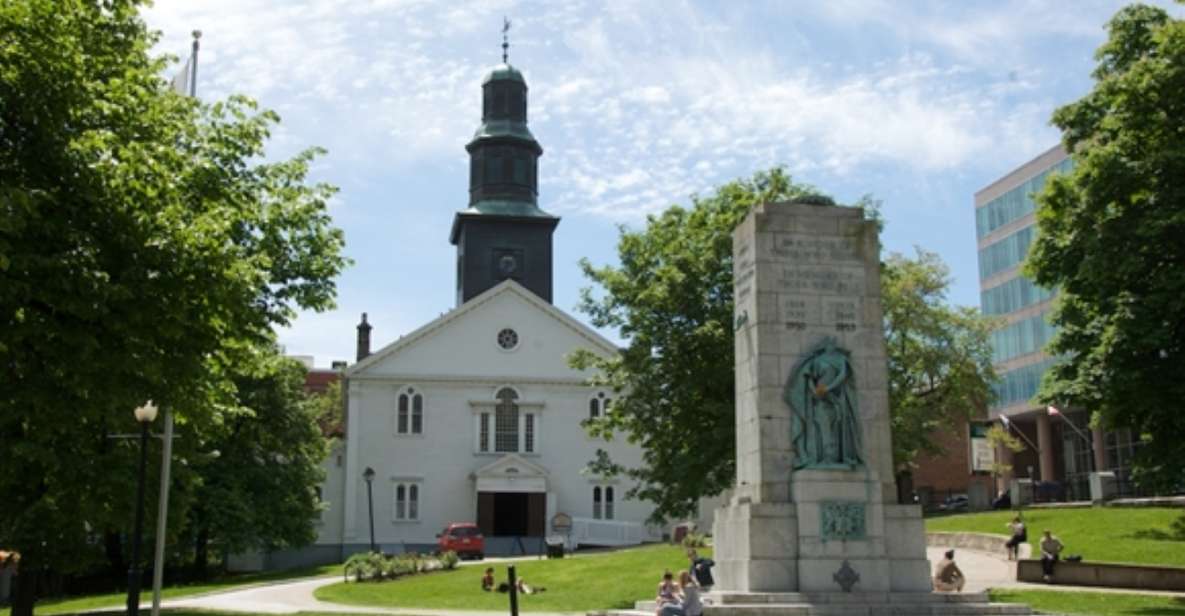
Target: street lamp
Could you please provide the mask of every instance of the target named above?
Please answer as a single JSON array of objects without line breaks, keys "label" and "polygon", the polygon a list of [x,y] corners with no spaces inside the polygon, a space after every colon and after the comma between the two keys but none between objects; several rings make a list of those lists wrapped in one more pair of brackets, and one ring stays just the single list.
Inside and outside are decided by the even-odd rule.
[{"label": "street lamp", "polygon": [[369,518],[370,538],[370,550],[372,553],[377,552],[375,542],[373,508],[372,483],[376,473],[373,468],[367,467],[363,473],[363,477],[367,484]]},{"label": "street lamp", "polygon": [[143,520],[145,479],[147,455],[147,442],[149,434],[149,427],[156,417],[158,409],[151,400],[134,410],[134,417],[141,427],[140,440],[140,459],[133,531],[132,538],[132,552],[128,577],[127,616],[138,616],[139,604],[141,573],[139,566],[140,562],[141,536]]}]

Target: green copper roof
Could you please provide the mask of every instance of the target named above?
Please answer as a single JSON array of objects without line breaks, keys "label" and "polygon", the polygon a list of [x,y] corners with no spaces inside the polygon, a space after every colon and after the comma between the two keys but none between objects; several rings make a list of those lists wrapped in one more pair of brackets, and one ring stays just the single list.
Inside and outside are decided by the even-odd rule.
[{"label": "green copper roof", "polygon": [[525,80],[520,72],[509,64],[504,63],[496,66],[490,71],[482,81],[482,85],[495,81],[506,80],[517,81],[525,84]]},{"label": "green copper roof", "polygon": [[507,120],[487,120],[481,124],[475,133],[473,139],[500,137],[512,137],[534,142],[536,140],[525,123],[517,121]]},{"label": "green copper roof", "polygon": [[468,209],[458,212],[459,215],[488,215],[533,218],[554,218],[556,217],[540,209],[536,204],[522,201],[492,200],[483,200],[471,205]]}]

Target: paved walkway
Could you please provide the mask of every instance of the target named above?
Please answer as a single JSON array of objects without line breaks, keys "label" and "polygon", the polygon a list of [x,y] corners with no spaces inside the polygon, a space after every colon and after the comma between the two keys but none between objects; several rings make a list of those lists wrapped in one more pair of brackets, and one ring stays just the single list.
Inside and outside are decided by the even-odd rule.
[{"label": "paved walkway", "polygon": [[[314,589],[340,581],[341,576],[334,576],[299,580],[163,601],[162,607],[184,608],[276,614],[287,614],[304,611],[333,612],[348,614],[362,613],[431,616],[492,616],[503,612],[470,612],[413,608],[351,606],[319,601],[314,596]],[[968,582],[964,592],[982,591],[991,588],[1005,588],[1081,592],[1126,593],[1185,597],[1184,593],[1020,583],[1015,580],[1015,563],[1007,560],[998,555],[959,548],[956,552],[956,561],[967,576]],[[927,556],[933,563],[942,558],[945,548],[927,548]],[[485,563],[464,563],[469,566],[481,565],[505,559],[488,559]],[[557,614],[531,612],[531,616],[561,616]]]}]

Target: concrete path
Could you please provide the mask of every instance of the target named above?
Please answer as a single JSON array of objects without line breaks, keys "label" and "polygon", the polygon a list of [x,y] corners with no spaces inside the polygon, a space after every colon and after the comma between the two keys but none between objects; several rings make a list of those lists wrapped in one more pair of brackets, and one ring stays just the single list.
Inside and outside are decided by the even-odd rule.
[{"label": "concrete path", "polygon": [[[289,614],[303,611],[334,612],[346,614],[362,613],[431,616],[493,616],[504,612],[470,612],[416,608],[351,606],[319,601],[313,596],[316,588],[341,581],[341,576],[334,576],[291,581],[163,601],[161,606],[172,608],[189,608],[274,614]],[[958,548],[955,559],[969,579],[964,592],[982,591],[991,588],[1012,588],[1030,590],[1127,593],[1185,597],[1184,593],[1020,583],[1015,580],[1015,562],[1009,561],[999,555]],[[941,559],[946,548],[927,548],[927,556],[933,564]],[[519,559],[489,559],[483,562],[463,563],[467,566],[481,566],[491,562]],[[562,616],[558,614],[532,612],[530,616]]]}]

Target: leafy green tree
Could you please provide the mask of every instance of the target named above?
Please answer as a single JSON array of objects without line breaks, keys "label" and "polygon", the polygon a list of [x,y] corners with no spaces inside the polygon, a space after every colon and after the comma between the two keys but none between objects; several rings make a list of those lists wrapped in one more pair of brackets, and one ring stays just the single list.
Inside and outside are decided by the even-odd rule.
[{"label": "leafy green tree", "polygon": [[1106,427],[1129,427],[1143,435],[1144,445],[1137,452],[1136,463],[1147,479],[1161,479],[1180,486],[1185,465],[1180,447],[1185,438],[1185,414],[1180,411],[1185,391],[1185,167],[1185,20],[1172,18],[1162,9],[1136,4],[1120,10],[1108,24],[1109,38],[1096,52],[1095,88],[1081,99],[1058,109],[1052,118],[1075,162],[1072,172],[1052,178],[1038,197],[1037,220],[1039,232],[1026,262],[1026,274],[1043,286],[1060,290],[1051,320],[1058,330],[1048,347],[1050,352],[1065,359],[1047,372],[1039,398],[1046,403],[1078,406],[1100,413]]},{"label": "leafy green tree", "polygon": [[780,168],[720,186],[710,197],[693,196],[691,209],[674,206],[658,215],[649,216],[644,231],[622,229],[618,244],[620,266],[595,267],[587,260],[580,261],[583,273],[605,291],[598,297],[588,288],[583,290],[581,308],[597,327],[613,327],[629,342],[619,355],[604,359],[585,352],[573,355],[574,366],[596,368],[602,381],[618,393],[608,413],[586,423],[590,433],[609,439],[617,431],[642,447],[644,459],[640,468],[626,468],[600,450],[591,470],[607,475],[624,474],[638,483],[628,496],[645,498],[657,504],[656,517],[690,515],[701,496],[715,494],[731,486],[735,478],[732,265],[731,231],[755,204],[767,201],[779,201],[815,193],[811,187],[796,183]]},{"label": "leafy green tree", "polygon": [[[997,424],[993,424],[989,429],[986,437],[987,443],[997,450],[1002,447],[1006,448],[1014,453],[1019,453],[1025,449],[1019,438],[1011,434],[1009,430]],[[1013,465],[996,460],[991,464],[991,474],[997,479],[1013,470]]]},{"label": "leafy green tree", "polygon": [[950,306],[946,298],[951,282],[949,270],[938,255],[918,248],[913,259],[899,254],[890,254],[882,266],[882,296],[885,324],[886,348],[888,356],[890,409],[894,462],[898,470],[905,470],[919,453],[941,454],[940,444],[932,438],[935,431],[961,429],[966,421],[984,412],[992,395],[991,385],[995,378],[989,337],[995,321],[983,318],[976,308]]},{"label": "leafy green tree", "polygon": [[[676,206],[648,219],[644,231],[622,229],[618,245],[620,265],[596,267],[582,260],[583,273],[604,290],[598,295],[585,288],[581,308],[597,327],[616,327],[629,344],[619,356],[604,358],[578,351],[572,358],[573,366],[595,369],[597,383],[610,386],[618,393],[609,412],[585,424],[591,434],[608,439],[619,433],[643,448],[643,465],[629,469],[600,451],[589,469],[605,475],[622,474],[638,482],[628,495],[656,502],[655,519],[686,516],[694,512],[700,497],[718,494],[735,481],[735,409],[732,250],[732,230],[755,204],[801,198],[829,201],[808,185],[795,183],[784,170],[777,168],[723,185],[708,197],[693,196],[690,210]],[[935,255],[920,251],[916,261],[895,255],[889,258],[884,276],[887,336],[895,348],[890,350],[890,389],[897,392],[892,421],[897,460],[905,462],[921,451],[935,451],[926,439],[935,427],[958,424],[987,403],[992,376],[987,338],[989,326],[971,310],[950,308],[944,304],[950,273]],[[865,196],[858,204],[869,218],[879,220],[878,203]]]},{"label": "leafy green tree", "polygon": [[67,573],[91,568],[103,557],[94,539],[106,529],[128,529],[138,449],[134,441],[113,441],[108,434],[136,430],[130,410],[150,398],[176,412],[180,423],[196,434],[222,420],[220,411],[235,400],[230,368],[271,338],[272,327],[288,323],[297,308],[319,310],[332,306],[335,277],[344,266],[342,234],[332,227],[325,206],[334,188],[305,180],[314,149],[284,161],[266,163],[264,145],[277,117],[241,97],[208,105],[172,93],[162,77],[169,61],[149,54],[155,39],[138,16],[141,0],[14,0],[0,3],[0,378],[0,503],[0,543],[23,554],[13,616],[31,615],[37,578],[48,570]]},{"label": "leafy green tree", "polygon": [[318,407],[304,391],[305,368],[295,360],[281,356],[273,346],[265,346],[235,370],[236,404],[222,412],[219,423],[207,429],[201,437],[203,454],[195,457],[190,469],[198,475],[190,509],[188,534],[193,538],[195,570],[204,575],[212,542],[225,554],[308,545],[315,539],[314,521],[319,514],[320,502],[313,488],[323,480],[321,465],[328,447],[317,422]]}]

